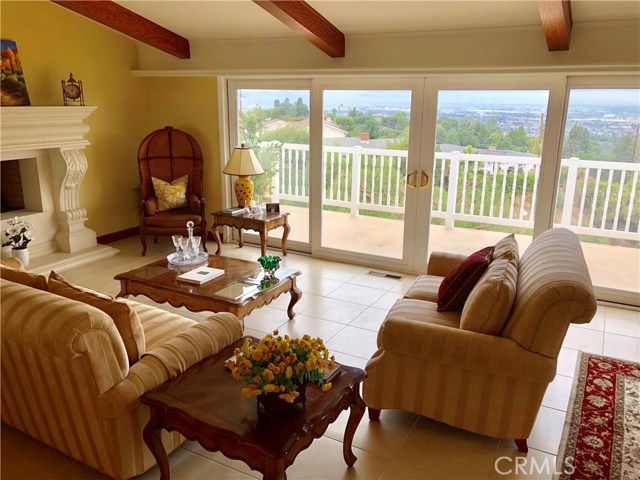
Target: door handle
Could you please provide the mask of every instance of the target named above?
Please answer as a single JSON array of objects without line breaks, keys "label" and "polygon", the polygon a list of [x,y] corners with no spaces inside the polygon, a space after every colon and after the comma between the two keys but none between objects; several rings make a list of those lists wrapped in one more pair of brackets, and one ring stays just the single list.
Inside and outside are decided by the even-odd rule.
[{"label": "door handle", "polygon": [[420,187],[421,189],[427,187],[429,183],[429,176],[425,171],[421,170],[421,182]]},{"label": "door handle", "polygon": [[416,181],[417,174],[417,170],[413,171],[407,175],[407,184],[409,187],[414,189],[417,188]]}]

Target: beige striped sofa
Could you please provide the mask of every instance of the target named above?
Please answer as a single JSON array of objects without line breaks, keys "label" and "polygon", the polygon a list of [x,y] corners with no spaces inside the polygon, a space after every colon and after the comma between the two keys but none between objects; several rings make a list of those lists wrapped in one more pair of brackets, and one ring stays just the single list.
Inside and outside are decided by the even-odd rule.
[{"label": "beige striped sofa", "polygon": [[[143,441],[142,431],[149,418],[149,409],[138,401],[141,395],[174,377],[202,359],[212,355],[242,336],[242,327],[237,317],[226,313],[216,314],[199,322],[150,306],[127,300],[116,300],[131,306],[139,322],[143,350],[135,362],[130,360],[121,335],[110,316],[93,306],[13,281],[6,280],[4,273],[1,282],[1,333],[2,337],[1,372],[2,421],[53,447],[63,453],[116,479],[126,479],[141,474],[156,463]],[[168,453],[185,441],[180,435],[163,431],[163,442]]]},{"label": "beige striped sofa", "polygon": [[570,323],[588,323],[596,312],[596,301],[587,268],[577,236],[567,229],[552,229],[538,236],[520,258],[513,235],[497,243],[489,267],[472,290],[461,311],[437,312],[436,307],[438,288],[443,278],[464,256],[434,252],[430,258],[426,275],[420,276],[404,297],[395,303],[378,332],[378,349],[366,365],[368,376],[364,383],[363,396],[372,420],[379,419],[380,409],[403,409],[468,431],[499,438],[514,439],[520,450],[527,451],[526,440],[530,434],[548,384],[554,379],[559,351]]}]

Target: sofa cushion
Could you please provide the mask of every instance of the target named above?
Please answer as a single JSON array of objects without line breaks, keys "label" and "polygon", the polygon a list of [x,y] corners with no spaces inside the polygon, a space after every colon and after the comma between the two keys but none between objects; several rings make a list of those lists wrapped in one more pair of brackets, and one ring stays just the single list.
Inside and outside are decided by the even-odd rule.
[{"label": "sofa cushion", "polygon": [[470,255],[448,273],[443,280],[439,288],[437,299],[438,311],[445,311],[460,310],[464,305],[465,300],[484,272],[490,264],[493,246],[488,246]]},{"label": "sofa cushion", "polygon": [[49,290],[46,277],[40,275],[36,275],[28,272],[7,267],[1,265],[0,270],[0,277],[6,280],[32,287],[40,290],[47,291]]},{"label": "sofa cushion", "polygon": [[404,298],[414,299],[433,302],[437,302],[438,290],[444,278],[445,277],[425,274],[421,274],[406,293]]},{"label": "sofa cushion", "polygon": [[516,292],[517,276],[517,258],[499,258],[493,260],[469,295],[462,311],[460,328],[466,330],[492,335],[499,335],[504,327],[512,308]]},{"label": "sofa cushion", "polygon": [[514,258],[516,259],[516,264],[517,266],[519,255],[519,248],[514,234],[511,234],[498,241],[494,247],[494,250],[492,256],[492,260],[500,259],[503,258],[508,260]]},{"label": "sofa cushion", "polygon": [[127,303],[118,301],[107,295],[87,290],[70,283],[54,271],[51,271],[49,278],[49,291],[64,297],[79,301],[97,308],[111,317],[124,343],[130,366],[138,361],[145,351],[145,341],[143,328],[136,312]]},{"label": "sofa cushion", "polygon": [[392,307],[386,317],[385,321],[388,319],[409,320],[424,323],[428,323],[455,328],[459,328],[460,316],[460,312],[437,312],[435,303],[412,299],[399,299]]}]

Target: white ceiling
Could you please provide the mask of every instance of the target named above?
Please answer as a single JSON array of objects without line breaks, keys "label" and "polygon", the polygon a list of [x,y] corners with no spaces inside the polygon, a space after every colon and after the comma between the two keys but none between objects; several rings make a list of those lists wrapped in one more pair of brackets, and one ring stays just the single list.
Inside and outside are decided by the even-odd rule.
[{"label": "white ceiling", "polygon": [[[540,26],[540,19],[536,0],[395,0],[307,0],[310,5],[346,35],[361,34],[422,32],[442,30],[506,27]],[[296,36],[294,32],[250,0],[117,0],[119,4],[190,40],[260,38],[272,38]],[[594,0],[571,0],[573,24],[594,22],[627,20],[640,21],[640,1]]]}]

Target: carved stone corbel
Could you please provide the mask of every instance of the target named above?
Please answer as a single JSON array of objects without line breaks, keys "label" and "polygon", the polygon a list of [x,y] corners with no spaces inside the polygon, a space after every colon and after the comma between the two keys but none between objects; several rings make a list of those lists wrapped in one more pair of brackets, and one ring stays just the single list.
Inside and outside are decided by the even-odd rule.
[{"label": "carved stone corbel", "polygon": [[96,233],[84,225],[88,218],[85,209],[80,206],[80,187],[87,169],[87,160],[81,148],[69,149],[60,148],[51,151],[51,163],[54,180],[54,190],[57,197],[55,202],[56,206],[56,214],[59,228],[55,238],[59,248],[64,252],[73,253],[97,245]]}]

